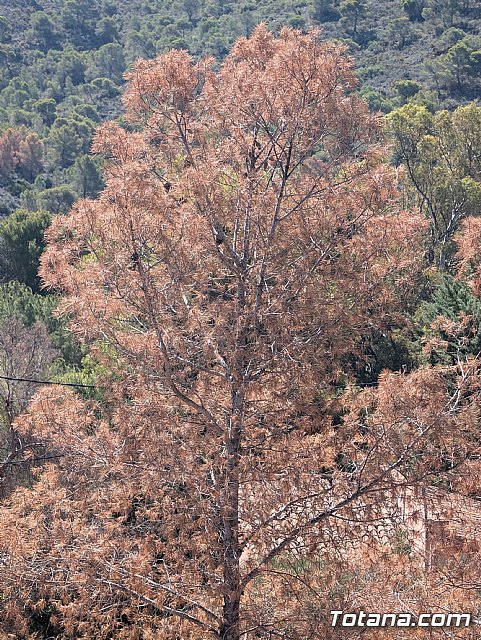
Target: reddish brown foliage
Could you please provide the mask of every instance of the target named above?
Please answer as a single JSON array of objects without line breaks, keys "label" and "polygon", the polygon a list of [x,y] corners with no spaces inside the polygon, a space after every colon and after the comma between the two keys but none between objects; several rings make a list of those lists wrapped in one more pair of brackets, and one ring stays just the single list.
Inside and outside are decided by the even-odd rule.
[{"label": "reddish brown foliage", "polygon": [[0,137],[0,171],[3,177],[8,177],[14,170],[18,170],[29,179],[34,178],[42,170],[43,164],[43,145],[41,140],[37,134],[28,130],[25,126],[18,129],[6,129]]},{"label": "reddish brown foliage", "polygon": [[[345,369],[345,356],[354,354],[364,333],[393,321],[417,271],[423,222],[416,214],[400,210],[393,173],[386,163],[379,121],[353,92],[354,77],[342,46],[316,42],[316,35],[285,30],[277,40],[261,26],[250,39],[240,39],[218,73],[212,72],[209,60],[195,65],[185,52],[174,51],[152,62],[140,61],[131,73],[125,103],[133,133],[109,123],[98,132],[94,150],[110,157],[105,189],[97,201],[80,201],[69,216],[55,219],[41,270],[47,284],[64,292],[62,307],[79,337],[94,344],[114,376],[101,413],[73,395],[44,390],[18,425],[46,443],[59,462],[40,473],[33,491],[19,491],[1,515],[1,530],[16,532],[1,540],[5,578],[4,621],[29,633],[23,609],[49,611],[51,627],[63,637],[128,638],[316,638],[330,638],[330,608],[396,607],[396,585],[405,584],[413,608],[428,603],[430,587],[413,558],[411,576],[401,554],[391,553],[400,523],[398,492],[446,473],[445,451],[451,456],[450,476],[479,446],[472,434],[478,419],[479,378],[476,363],[450,372],[426,368],[409,377],[385,374],[378,389],[345,400],[341,425],[333,423],[321,391]],[[380,545],[387,536],[390,553]]]}]

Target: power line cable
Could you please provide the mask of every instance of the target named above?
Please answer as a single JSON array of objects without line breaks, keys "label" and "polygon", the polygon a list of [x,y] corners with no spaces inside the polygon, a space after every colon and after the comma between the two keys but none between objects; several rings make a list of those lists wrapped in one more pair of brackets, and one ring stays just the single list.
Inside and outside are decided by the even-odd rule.
[{"label": "power line cable", "polygon": [[0,379],[10,381],[25,382],[38,384],[53,385],[57,385],[61,386],[72,387],[89,388],[96,389],[101,388],[96,385],[83,384],[81,383],[64,382],[49,380],[41,380],[28,378],[9,376],[0,375]]},{"label": "power line cable", "polygon": [[[51,385],[55,385],[69,387],[100,389],[104,387],[98,385],[48,380],[41,380],[28,378],[0,375],[0,379],[8,381],[24,382],[38,384]],[[364,382],[340,384],[328,384],[318,387],[319,390],[334,389],[345,389],[349,387],[375,387],[380,383],[376,382]]]}]

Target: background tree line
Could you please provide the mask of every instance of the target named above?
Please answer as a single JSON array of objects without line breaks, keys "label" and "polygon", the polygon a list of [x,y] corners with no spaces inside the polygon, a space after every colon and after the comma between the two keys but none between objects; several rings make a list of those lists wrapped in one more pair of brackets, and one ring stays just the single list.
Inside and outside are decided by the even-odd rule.
[{"label": "background tree line", "polygon": [[76,197],[96,194],[101,186],[99,168],[88,155],[94,129],[103,119],[119,116],[123,74],[137,57],[150,58],[173,47],[187,49],[195,56],[214,55],[221,60],[238,36],[247,34],[262,20],[275,30],[284,25],[302,29],[320,25],[324,37],[346,43],[355,59],[361,92],[373,108],[387,112],[410,100],[428,107],[431,111],[446,107],[450,109],[477,96],[480,89],[479,74],[481,69],[480,10],[477,2],[446,0],[387,0],[381,3],[367,0],[299,0],[295,3],[264,1],[254,3],[187,0],[172,2],[128,2],[70,0],[30,4],[16,1],[3,8],[0,23],[0,103],[1,213],[6,214],[18,207],[30,209],[42,208],[66,212]]}]

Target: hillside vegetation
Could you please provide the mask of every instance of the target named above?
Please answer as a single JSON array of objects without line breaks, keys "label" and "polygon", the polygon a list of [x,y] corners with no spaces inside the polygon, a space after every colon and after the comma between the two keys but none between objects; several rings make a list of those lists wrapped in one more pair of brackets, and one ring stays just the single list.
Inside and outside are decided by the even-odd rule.
[{"label": "hillside vegetation", "polygon": [[104,2],[85,0],[30,2],[16,0],[0,8],[0,57],[2,64],[0,75],[0,168],[1,192],[0,213],[7,214],[19,207],[30,210],[46,209],[54,213],[67,211],[76,197],[95,196],[101,186],[98,163],[88,156],[93,132],[100,121],[119,116],[124,71],[139,57],[150,58],[173,47],[187,49],[196,57],[210,55],[222,59],[238,36],[248,34],[257,23],[264,20],[274,32],[285,25],[301,29],[320,27],[323,38],[344,41],[356,61],[360,90],[373,109],[387,112],[411,99],[432,109],[449,108],[476,98],[480,93],[481,47],[481,8],[477,0],[318,0],[231,2],[211,0]]}]

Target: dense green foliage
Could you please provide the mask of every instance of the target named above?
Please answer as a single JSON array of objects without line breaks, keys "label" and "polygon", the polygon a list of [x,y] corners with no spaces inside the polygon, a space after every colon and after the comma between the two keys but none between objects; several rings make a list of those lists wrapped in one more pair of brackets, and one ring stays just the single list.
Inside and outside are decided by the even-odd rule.
[{"label": "dense green foliage", "polygon": [[454,364],[468,356],[478,357],[481,352],[481,302],[464,283],[457,280],[448,274],[437,274],[433,279],[432,294],[429,299],[421,303],[415,315],[416,351],[421,354],[421,361],[427,361],[433,364]]},{"label": "dense green foliage", "polygon": [[32,290],[39,292],[40,284],[37,274],[38,266],[38,260],[44,247],[43,235],[50,222],[51,216],[47,211],[37,211],[31,212],[23,210],[18,210],[0,222],[0,279],[5,282],[12,281],[17,281],[27,284]]},{"label": "dense green foliage", "polygon": [[409,206],[419,206],[431,220],[431,236],[429,250],[429,262],[436,262],[443,271],[449,264],[449,260],[454,250],[453,238],[463,219],[479,212],[481,207],[481,108],[474,104],[458,107],[453,113],[443,110],[433,114],[424,106],[409,103],[389,114],[387,120],[395,147],[395,160],[402,162],[406,169],[407,176],[405,193]]}]

